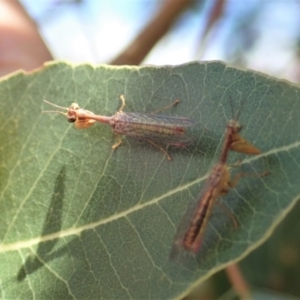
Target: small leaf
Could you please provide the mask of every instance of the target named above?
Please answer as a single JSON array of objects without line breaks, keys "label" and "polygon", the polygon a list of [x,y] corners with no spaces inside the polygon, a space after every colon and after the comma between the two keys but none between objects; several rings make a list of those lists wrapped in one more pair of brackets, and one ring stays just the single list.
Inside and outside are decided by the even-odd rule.
[{"label": "small leaf", "polygon": [[[175,67],[116,67],[104,66],[94,67],[87,65],[73,66],[63,63],[53,63],[32,74],[17,73],[2,80],[0,84],[1,100],[0,118],[1,116],[0,225],[1,298],[6,299],[20,298],[103,299],[181,298],[191,287],[226,265],[243,257],[266,239],[299,198],[300,133],[300,87],[255,72],[238,70],[220,62],[204,63],[197,62]],[[237,218],[239,226],[236,230],[229,217],[217,207],[209,223],[200,252],[195,256],[182,255],[182,260],[173,262],[168,259],[176,228],[190,203],[195,203],[210,170],[220,155],[226,123],[233,116],[229,98],[232,98],[234,112],[238,110],[243,100],[247,99],[242,109],[240,121],[244,126],[242,136],[262,151],[261,155],[250,157],[235,153],[230,154],[229,165],[245,157],[240,170],[230,170],[234,173],[241,172],[260,173],[268,170],[271,175],[264,177],[249,176],[241,179],[237,187],[220,200]],[[180,98],[180,105],[163,113],[191,118],[199,124],[189,132],[195,139],[194,145],[186,149],[168,147],[173,159],[170,163],[159,150],[148,143],[125,137],[121,146],[114,151],[110,148],[115,142],[115,137],[110,127],[104,124],[97,124],[85,130],[76,130],[62,115],[40,113],[49,109],[43,98],[66,108],[73,102],[95,113],[111,116],[120,108],[120,94],[126,95],[126,112],[152,112]]]}]

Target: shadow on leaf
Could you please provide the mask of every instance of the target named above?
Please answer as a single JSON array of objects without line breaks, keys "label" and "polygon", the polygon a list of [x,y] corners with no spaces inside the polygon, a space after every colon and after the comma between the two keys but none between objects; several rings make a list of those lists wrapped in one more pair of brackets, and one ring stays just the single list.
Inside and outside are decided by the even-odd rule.
[{"label": "shadow on leaf", "polygon": [[[66,169],[64,165],[60,171],[56,178],[55,185],[51,201],[44,224],[41,234],[42,237],[60,231],[62,223],[62,209],[65,190],[65,179]],[[39,243],[39,245],[36,254],[30,255],[20,269],[16,277],[18,281],[22,281],[30,274],[34,272],[44,265],[44,263],[54,247],[58,240],[59,239],[55,239],[48,241]]]}]

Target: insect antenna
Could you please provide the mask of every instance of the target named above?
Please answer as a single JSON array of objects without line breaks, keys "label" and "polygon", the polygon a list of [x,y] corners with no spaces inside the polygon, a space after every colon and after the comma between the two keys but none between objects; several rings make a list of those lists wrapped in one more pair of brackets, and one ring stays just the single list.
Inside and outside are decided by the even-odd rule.
[{"label": "insect antenna", "polygon": [[239,109],[237,112],[236,116],[234,116],[234,111],[232,97],[230,97],[230,103],[231,107],[232,119],[235,120],[239,120],[239,118],[241,114],[242,110],[247,99],[248,98],[245,98],[243,99]]},{"label": "insect antenna", "polygon": [[[64,107],[56,105],[56,104],[50,102],[45,99],[43,101],[48,104],[57,108],[63,109],[68,111],[70,109],[65,107]],[[42,111],[42,113],[56,113],[61,114],[65,116],[66,116],[67,113],[61,112],[63,111],[53,110],[45,110],[47,111]]]}]

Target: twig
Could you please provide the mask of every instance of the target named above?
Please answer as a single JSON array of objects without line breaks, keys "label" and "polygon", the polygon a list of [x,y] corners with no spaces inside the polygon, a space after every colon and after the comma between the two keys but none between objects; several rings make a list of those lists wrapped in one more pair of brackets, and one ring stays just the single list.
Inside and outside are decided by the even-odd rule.
[{"label": "twig", "polygon": [[175,21],[194,1],[190,0],[167,0],[163,2],[160,11],[156,15],[144,29],[128,47],[116,58],[109,64],[116,65],[139,65],[157,42],[166,34]]},{"label": "twig", "polygon": [[238,264],[235,263],[225,268],[225,270],[230,281],[233,287],[240,296],[241,299],[250,299],[250,289],[239,268]]}]

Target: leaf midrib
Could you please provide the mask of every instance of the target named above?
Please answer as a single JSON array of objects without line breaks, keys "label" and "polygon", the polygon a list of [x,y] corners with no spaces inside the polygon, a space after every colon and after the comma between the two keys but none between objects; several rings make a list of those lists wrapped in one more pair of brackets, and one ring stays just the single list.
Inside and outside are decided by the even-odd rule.
[{"label": "leaf midrib", "polygon": [[[209,171],[205,176],[200,177],[188,183],[179,186],[161,195],[142,204],[138,204],[128,209],[99,221],[88,224],[78,227],[64,230],[40,237],[34,238],[27,240],[9,244],[0,245],[0,253],[3,253],[31,247],[40,243],[52,240],[59,238],[66,237],[73,235],[80,235],[83,231],[96,228],[97,227],[119,219],[128,216],[128,215],[144,208],[151,205],[156,204],[160,201],[177,193],[188,189],[192,186],[206,180],[209,175]],[[241,165],[253,162],[263,157],[268,157],[268,156],[282,152],[287,152],[292,149],[300,147],[300,141],[286,146],[279,147],[260,154],[255,156],[249,157],[243,160]]]}]

